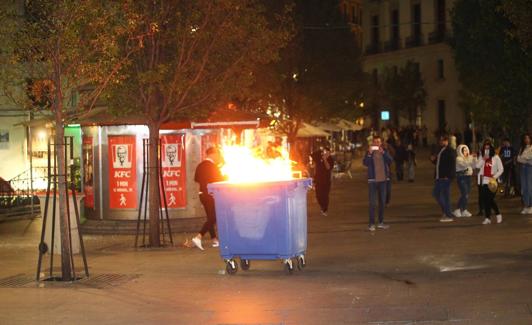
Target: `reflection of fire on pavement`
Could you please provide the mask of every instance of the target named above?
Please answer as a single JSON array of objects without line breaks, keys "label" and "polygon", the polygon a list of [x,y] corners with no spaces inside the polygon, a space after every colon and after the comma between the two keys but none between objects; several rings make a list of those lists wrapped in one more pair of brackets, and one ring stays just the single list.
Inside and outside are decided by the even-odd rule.
[{"label": "reflection of fire on pavement", "polygon": [[427,256],[421,256],[418,258],[422,263],[427,264],[438,269],[441,272],[448,272],[469,270],[473,270],[486,268],[489,266],[484,264],[474,265],[466,265],[468,264],[465,258],[461,259],[454,255],[445,255],[439,256],[429,255]]}]

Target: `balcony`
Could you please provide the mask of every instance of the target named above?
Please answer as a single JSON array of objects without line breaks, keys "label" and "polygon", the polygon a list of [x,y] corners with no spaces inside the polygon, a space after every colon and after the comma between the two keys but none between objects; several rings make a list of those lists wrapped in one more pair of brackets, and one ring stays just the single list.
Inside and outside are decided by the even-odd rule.
[{"label": "balcony", "polygon": [[401,39],[399,38],[394,38],[389,41],[384,43],[383,50],[384,52],[395,51],[401,49]]},{"label": "balcony", "polygon": [[448,41],[449,37],[449,36],[446,30],[444,29],[440,29],[442,30],[437,30],[429,34],[428,44],[434,44]]},{"label": "balcony", "polygon": [[410,48],[419,46],[423,45],[423,37],[421,33],[406,38],[405,46],[406,48]]},{"label": "balcony", "polygon": [[374,44],[370,44],[366,47],[365,52],[366,55],[370,55],[377,54],[382,52],[382,48],[381,43],[372,43]]}]

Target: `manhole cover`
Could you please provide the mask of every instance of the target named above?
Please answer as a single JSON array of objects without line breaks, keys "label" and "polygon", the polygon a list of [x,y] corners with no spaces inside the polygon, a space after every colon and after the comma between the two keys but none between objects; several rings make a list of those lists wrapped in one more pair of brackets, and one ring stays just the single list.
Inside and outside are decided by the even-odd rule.
[{"label": "manhole cover", "polygon": [[18,274],[16,275],[0,279],[0,288],[21,288],[35,286],[35,278],[24,274]]},{"label": "manhole cover", "polygon": [[115,287],[123,285],[128,282],[140,277],[140,274],[97,274],[87,278],[82,278],[73,282],[64,282],[59,280],[61,279],[57,277],[51,278],[44,278],[39,282],[35,281],[35,278],[25,274],[18,274],[16,275],[0,279],[0,288],[33,288],[37,287],[44,288],[86,288],[103,289]]},{"label": "manhole cover", "polygon": [[95,275],[88,278],[84,278],[75,283],[81,286],[84,286],[99,289],[103,289],[122,285],[137,278],[141,275],[135,274],[98,274],[100,275]]}]

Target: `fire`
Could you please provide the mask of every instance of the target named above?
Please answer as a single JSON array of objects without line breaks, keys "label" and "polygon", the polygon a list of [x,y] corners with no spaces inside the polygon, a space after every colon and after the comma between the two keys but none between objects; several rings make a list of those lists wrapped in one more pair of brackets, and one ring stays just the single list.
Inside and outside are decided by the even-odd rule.
[{"label": "fire", "polygon": [[283,149],[275,151],[278,157],[274,158],[268,158],[263,155],[260,150],[254,150],[245,146],[231,145],[227,145],[222,147],[224,163],[221,169],[223,175],[227,177],[229,182],[238,183],[249,183],[288,180],[293,179],[292,162],[288,156],[288,152]]}]

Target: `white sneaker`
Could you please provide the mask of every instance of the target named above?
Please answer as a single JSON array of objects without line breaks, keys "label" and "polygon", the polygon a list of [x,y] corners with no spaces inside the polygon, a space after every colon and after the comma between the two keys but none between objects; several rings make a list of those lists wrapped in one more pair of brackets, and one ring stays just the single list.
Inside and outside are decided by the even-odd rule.
[{"label": "white sneaker", "polygon": [[454,220],[455,219],[446,216],[444,218],[443,216],[440,220],[440,222],[453,222]]},{"label": "white sneaker", "polygon": [[496,219],[498,224],[500,224],[502,221],[502,216],[503,215],[500,214],[496,215]]},{"label": "white sneaker", "polygon": [[464,210],[462,213],[462,217],[472,217],[472,215],[468,210]]},{"label": "white sneaker", "polygon": [[374,232],[376,229],[374,225],[370,225],[368,228],[368,229],[370,232]]},{"label": "white sneaker", "polygon": [[204,248],[203,248],[201,239],[197,237],[195,237],[191,240],[195,246],[201,250],[204,250]]},{"label": "white sneaker", "polygon": [[525,209],[524,207],[520,213],[521,214],[523,214],[524,215],[529,213],[530,208],[525,207]]},{"label": "white sneaker", "polygon": [[219,240],[215,239],[212,241],[212,247],[216,248],[220,246]]},{"label": "white sneaker", "polygon": [[528,207],[528,209],[526,213],[527,214],[532,214],[532,207]]},{"label": "white sneaker", "polygon": [[454,216],[458,218],[461,217],[463,217],[463,215],[460,209],[456,209],[453,213]]},{"label": "white sneaker", "polygon": [[484,225],[491,224],[491,220],[486,218],[485,218],[483,222],[481,223]]}]

